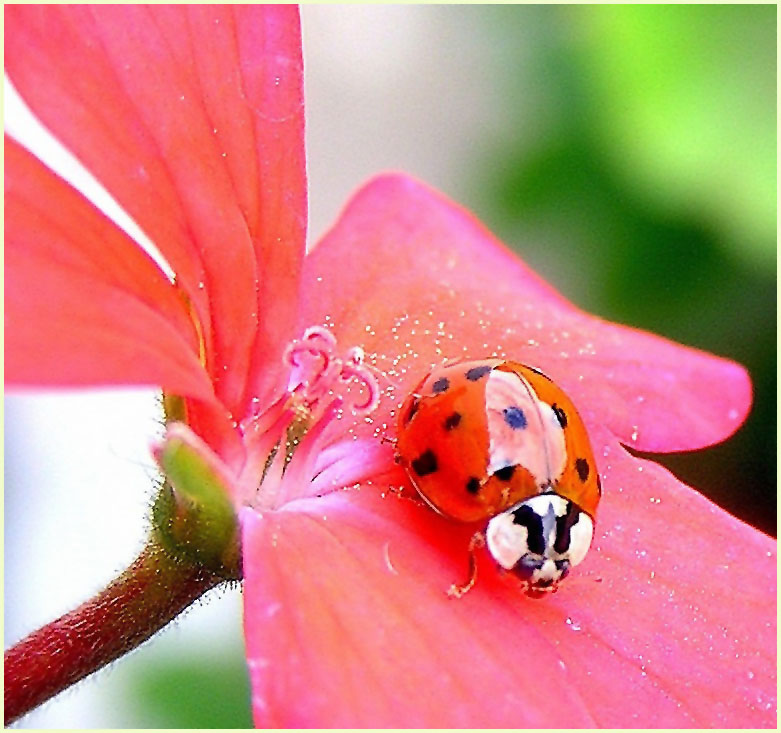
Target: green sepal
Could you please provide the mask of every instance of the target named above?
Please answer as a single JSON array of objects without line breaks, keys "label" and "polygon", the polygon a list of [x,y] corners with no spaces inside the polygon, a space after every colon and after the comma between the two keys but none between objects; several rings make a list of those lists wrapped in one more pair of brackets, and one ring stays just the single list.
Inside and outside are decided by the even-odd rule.
[{"label": "green sepal", "polygon": [[156,453],[157,460],[166,477],[152,511],[153,531],[160,544],[176,557],[229,579],[239,579],[241,575],[238,521],[226,486],[216,470],[195,447],[178,436],[169,435]]}]

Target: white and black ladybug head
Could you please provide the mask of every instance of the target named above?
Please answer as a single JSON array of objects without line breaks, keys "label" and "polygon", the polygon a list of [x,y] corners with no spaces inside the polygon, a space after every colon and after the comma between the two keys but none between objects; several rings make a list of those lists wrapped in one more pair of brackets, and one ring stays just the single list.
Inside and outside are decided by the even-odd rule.
[{"label": "white and black ladybug head", "polygon": [[554,590],[558,582],[567,575],[571,567],[580,563],[587,553],[593,537],[593,520],[575,504],[555,493],[545,493],[530,498],[493,517],[487,525],[486,540],[490,554],[501,567],[516,574],[526,585],[529,591],[543,592]]}]

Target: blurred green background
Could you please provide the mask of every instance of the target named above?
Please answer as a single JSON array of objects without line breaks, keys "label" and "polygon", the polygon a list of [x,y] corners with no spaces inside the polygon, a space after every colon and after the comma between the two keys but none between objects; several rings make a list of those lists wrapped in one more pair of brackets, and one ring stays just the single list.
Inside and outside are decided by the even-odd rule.
[{"label": "blurred green background", "polygon": [[[653,457],[727,510],[769,534],[776,534],[776,9],[775,5],[527,6],[307,6],[303,10],[308,126],[307,133],[313,240],[333,221],[351,190],[382,169],[402,169],[437,187],[466,206],[543,277],[584,310],[734,359],[749,368],[755,389],[754,411],[735,437],[719,446],[689,454]],[[202,609],[195,608],[160,637],[53,702],[21,725],[168,728],[250,727],[248,679],[242,651],[240,601],[234,592]],[[80,695],[89,714],[74,711]]]}]

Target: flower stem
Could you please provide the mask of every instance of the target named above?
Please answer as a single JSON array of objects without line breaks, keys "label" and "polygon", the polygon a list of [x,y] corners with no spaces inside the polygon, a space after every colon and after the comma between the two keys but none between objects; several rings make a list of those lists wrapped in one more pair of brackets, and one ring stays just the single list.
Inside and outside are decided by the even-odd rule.
[{"label": "flower stem", "polygon": [[226,578],[177,558],[160,547],[153,537],[131,566],[95,597],[63,616],[29,635],[5,653],[4,670],[4,722],[6,726],[53,696],[136,647],[163,627],[194,601],[210,589],[223,582]]}]

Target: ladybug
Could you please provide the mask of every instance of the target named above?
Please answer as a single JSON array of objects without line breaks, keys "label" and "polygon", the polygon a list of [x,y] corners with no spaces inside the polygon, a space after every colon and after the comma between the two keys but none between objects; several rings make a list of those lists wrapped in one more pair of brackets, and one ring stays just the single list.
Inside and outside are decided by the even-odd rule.
[{"label": "ladybug", "polygon": [[397,457],[420,496],[438,513],[461,522],[487,521],[484,531],[475,533],[470,544],[470,578],[466,584],[450,588],[450,595],[460,596],[474,585],[476,574],[475,548],[484,545],[500,568],[516,575],[529,595],[538,596],[556,590],[558,584],[585,556],[592,541],[595,513],[602,491],[587,431],[571,400],[552,380],[536,368],[512,361],[495,358],[446,364],[431,371],[404,401],[399,414]]}]

